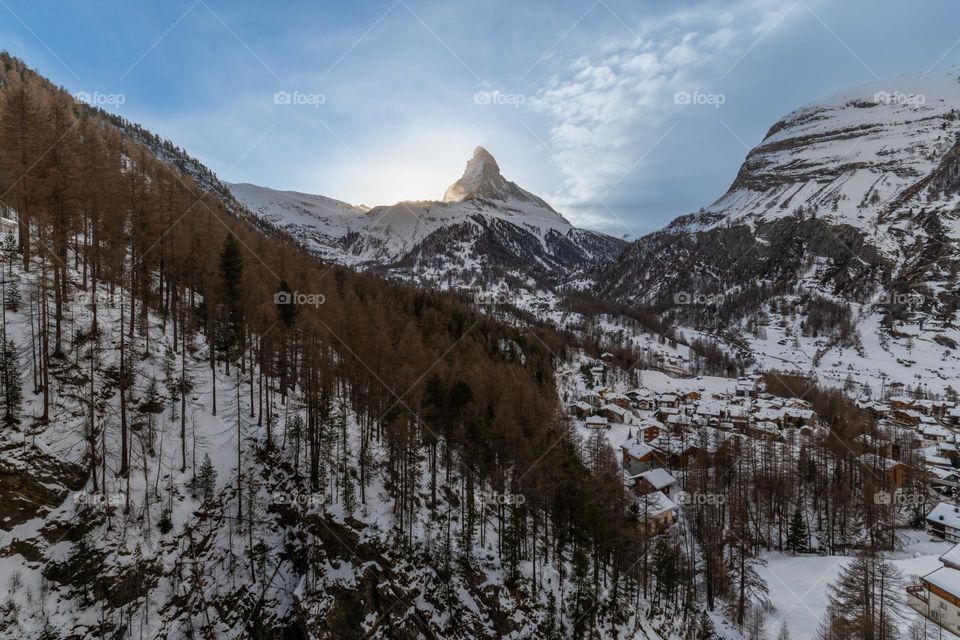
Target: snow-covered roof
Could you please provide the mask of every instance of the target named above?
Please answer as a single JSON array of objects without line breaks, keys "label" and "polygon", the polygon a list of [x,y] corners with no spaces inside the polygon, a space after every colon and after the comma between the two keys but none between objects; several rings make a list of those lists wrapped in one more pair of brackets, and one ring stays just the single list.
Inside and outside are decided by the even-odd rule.
[{"label": "snow-covered roof", "polygon": [[696,407],[696,414],[713,417],[719,417],[726,409],[727,405],[723,402],[699,402]]},{"label": "snow-covered roof", "polygon": [[900,464],[898,461],[882,457],[871,453],[860,455],[860,460],[865,466],[885,470],[893,469]]},{"label": "snow-covered roof", "polygon": [[645,443],[634,440],[627,440],[620,445],[620,448],[632,457],[637,459],[641,459],[649,454],[653,451],[653,447]]},{"label": "snow-covered roof", "polygon": [[932,572],[922,578],[925,582],[938,587],[954,595],[960,597],[960,570],[945,566]]},{"label": "snow-covered roof", "polygon": [[930,467],[926,470],[931,474],[941,480],[953,477],[955,478],[960,476],[956,470],[942,468],[934,466],[935,467]]},{"label": "snow-covered roof", "polygon": [[920,430],[923,435],[933,437],[943,437],[945,438],[951,435],[951,432],[941,426],[933,424],[935,425],[924,425]]},{"label": "snow-covered roof", "polygon": [[954,567],[960,567],[960,545],[956,545],[940,556],[940,560],[946,564],[951,565]]},{"label": "snow-covered roof", "polygon": [[655,491],[643,497],[648,501],[646,506],[648,515],[653,516],[658,516],[668,511],[673,511],[677,509],[676,504],[672,501],[661,491]]},{"label": "snow-covered roof", "polygon": [[940,502],[927,517],[927,521],[935,523],[939,523],[955,529],[960,529],[960,507],[955,506],[944,502]]},{"label": "snow-covered roof", "polygon": [[638,474],[633,478],[639,478],[644,480],[657,490],[663,489],[676,483],[676,479],[669,473],[665,469],[657,468]]},{"label": "snow-covered roof", "polygon": [[602,409],[606,411],[609,411],[617,415],[622,417],[629,413],[629,410],[615,404],[609,403],[603,406]]}]

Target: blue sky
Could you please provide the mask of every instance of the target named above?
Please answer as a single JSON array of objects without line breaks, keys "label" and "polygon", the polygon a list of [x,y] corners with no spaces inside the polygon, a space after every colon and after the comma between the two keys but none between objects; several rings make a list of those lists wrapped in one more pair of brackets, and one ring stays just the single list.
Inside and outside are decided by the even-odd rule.
[{"label": "blue sky", "polygon": [[619,235],[641,236],[675,217],[709,204],[727,189],[746,153],[780,116],[822,95],[858,83],[904,74],[919,75],[960,63],[960,5],[954,1],[816,0],[639,1],[635,0],[302,2],[275,3],[215,0],[151,2],[0,0],[0,45],[58,83],[169,138],[206,163],[225,180],[312,192],[370,206],[405,199],[436,199],[459,176],[475,145],[483,145],[495,155],[505,176],[545,198],[577,224]]}]

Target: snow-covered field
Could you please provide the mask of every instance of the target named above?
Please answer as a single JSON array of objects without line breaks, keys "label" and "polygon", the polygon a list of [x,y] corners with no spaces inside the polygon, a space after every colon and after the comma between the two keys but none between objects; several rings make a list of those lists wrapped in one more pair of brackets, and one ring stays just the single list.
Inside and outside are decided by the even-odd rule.
[{"label": "snow-covered field", "polygon": [[[770,599],[773,607],[767,627],[774,632],[779,629],[782,621],[786,620],[792,636],[795,640],[814,640],[828,604],[828,585],[834,582],[851,558],[847,556],[792,555],[780,553],[770,553],[763,555],[767,565],[759,568],[759,573],[768,585]],[[914,582],[913,578],[930,572],[943,565],[937,558],[955,545],[947,542],[933,539],[921,531],[905,530],[899,532],[904,541],[904,549],[891,555],[891,559],[903,573],[905,586]],[[916,615],[914,610],[904,606],[907,619],[902,626],[905,630]],[[944,630],[944,640],[958,640],[956,636]],[[907,596],[903,593],[904,604]]]}]

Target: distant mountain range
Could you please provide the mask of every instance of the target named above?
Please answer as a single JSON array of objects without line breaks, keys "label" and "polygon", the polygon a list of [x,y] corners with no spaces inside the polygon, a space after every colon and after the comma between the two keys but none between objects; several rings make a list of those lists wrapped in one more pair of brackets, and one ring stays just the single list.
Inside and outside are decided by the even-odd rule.
[{"label": "distant mountain range", "polygon": [[517,276],[555,284],[566,280],[575,273],[617,258],[626,243],[611,236],[576,228],[545,201],[504,178],[492,154],[478,146],[466,166],[463,176],[447,189],[442,201],[409,201],[371,208],[353,205],[319,195],[275,190],[249,184],[228,184],[231,194],[260,219],[286,230],[321,258],[362,269],[374,270],[423,284],[440,285],[448,284],[469,285],[498,278]]}]

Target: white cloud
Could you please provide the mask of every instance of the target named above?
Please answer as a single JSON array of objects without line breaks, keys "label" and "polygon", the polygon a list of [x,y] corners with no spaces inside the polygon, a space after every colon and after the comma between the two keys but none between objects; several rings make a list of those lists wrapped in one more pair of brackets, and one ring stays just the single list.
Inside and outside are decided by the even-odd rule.
[{"label": "white cloud", "polygon": [[675,92],[721,92],[715,82],[760,37],[777,24],[787,8],[772,0],[741,0],[735,3],[709,3],[678,11],[643,24],[638,35],[605,49],[602,56],[593,54],[567,59],[566,64],[527,104],[548,117],[552,157],[564,184],[551,198],[556,204],[586,211],[582,218],[596,220],[609,214],[600,201],[633,170],[655,160],[656,154],[646,155],[683,108],[674,101]]}]

